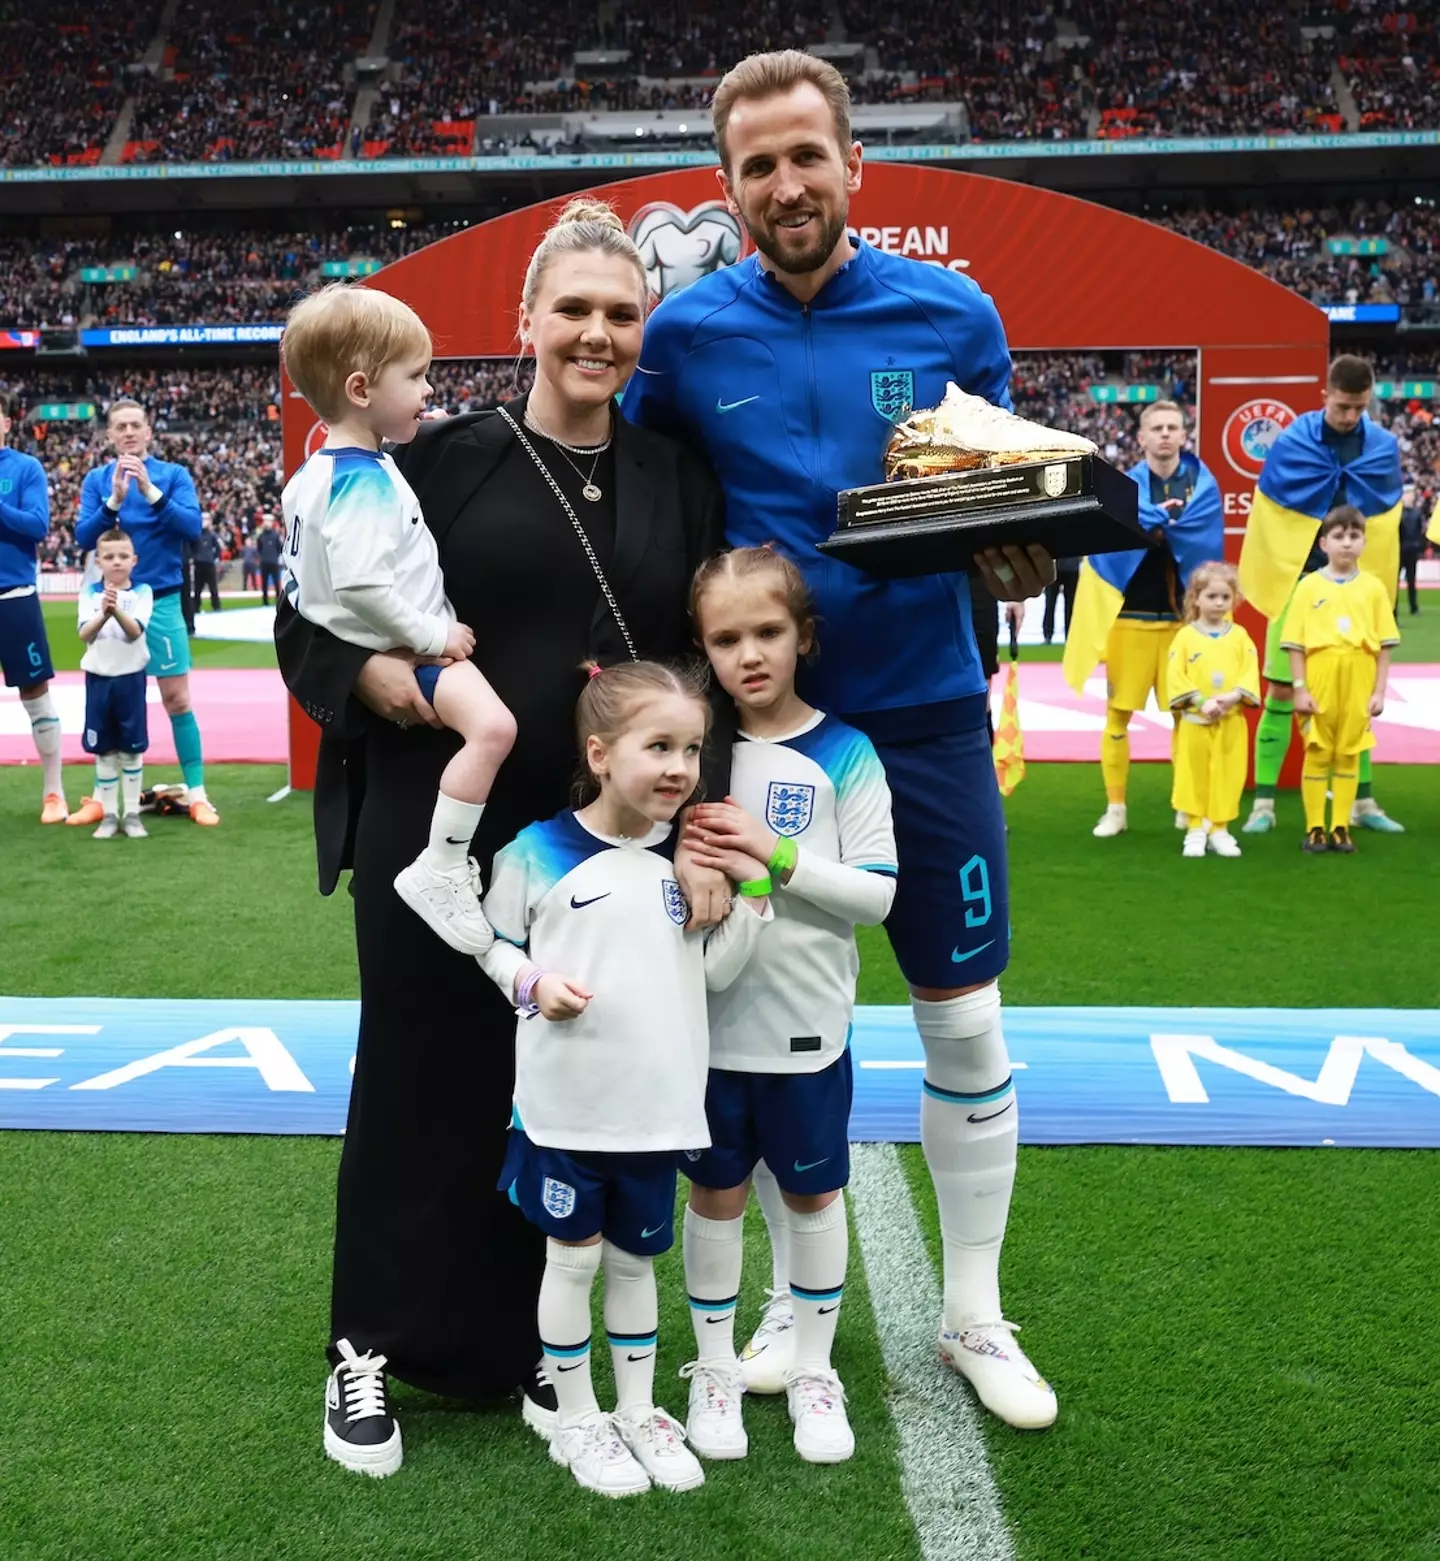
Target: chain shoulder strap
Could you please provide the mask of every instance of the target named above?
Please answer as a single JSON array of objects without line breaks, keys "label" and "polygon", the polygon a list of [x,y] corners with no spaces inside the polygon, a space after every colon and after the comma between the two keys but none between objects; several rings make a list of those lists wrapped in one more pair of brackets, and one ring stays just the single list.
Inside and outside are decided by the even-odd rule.
[{"label": "chain shoulder strap", "polygon": [[631,659],[634,663],[640,660],[627,626],[620,612],[617,602],[588,536],[573,507],[521,427],[503,406],[496,408],[499,414],[513,431],[549,486],[567,515],[581,543],[609,609],[619,629]]}]

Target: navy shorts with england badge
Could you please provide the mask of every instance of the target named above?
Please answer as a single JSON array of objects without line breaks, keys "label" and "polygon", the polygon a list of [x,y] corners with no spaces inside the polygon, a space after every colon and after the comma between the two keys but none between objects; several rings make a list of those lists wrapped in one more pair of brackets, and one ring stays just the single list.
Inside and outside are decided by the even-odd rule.
[{"label": "navy shorts with england badge", "polygon": [[891,795],[897,854],[897,892],[885,927],[904,977],[912,987],[948,989],[977,985],[999,977],[1009,961],[1009,907],[1005,821],[985,719],[986,695],[955,702],[956,713],[944,731],[898,742],[884,735],[885,712],[844,718],[870,737],[884,768]]},{"label": "navy shorts with england badge", "polygon": [[147,672],[142,669],[113,677],[89,672],[85,674],[86,707],[82,747],[87,754],[106,754],[116,752],[141,754],[149,747],[146,704],[147,688]]},{"label": "navy shorts with england badge", "polygon": [[566,1242],[582,1242],[598,1233],[621,1250],[640,1256],[656,1256],[670,1249],[674,1239],[673,1220],[677,1181],[677,1152],[602,1153],[548,1148],[534,1144],[519,1126],[512,1126],[498,1187],[516,1203],[528,1220],[547,1235]]},{"label": "navy shorts with england badge", "polygon": [[818,1072],[773,1074],[710,1069],[706,1094],[706,1114],[712,1140],[711,1148],[685,1154],[684,1170],[691,1181],[703,1187],[721,1189],[739,1186],[750,1177],[758,1161],[764,1159],[783,1191],[804,1197],[845,1188],[849,1179],[849,1121],[854,1089],[849,1044],[839,1057]]}]

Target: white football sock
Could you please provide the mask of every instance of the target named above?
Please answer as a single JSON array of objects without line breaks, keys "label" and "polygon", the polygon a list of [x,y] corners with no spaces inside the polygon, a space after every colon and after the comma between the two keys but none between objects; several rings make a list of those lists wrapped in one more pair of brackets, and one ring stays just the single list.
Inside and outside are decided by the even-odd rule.
[{"label": "white football sock", "polygon": [[484,810],[484,805],[463,802],[440,793],[433,812],[428,844],[423,854],[426,861],[439,872],[464,866],[471,853],[472,840]]},{"label": "white football sock", "polygon": [[619,1411],[653,1406],[658,1320],[658,1304],[653,1258],[632,1254],[605,1240],[603,1244],[604,1292],[604,1322],[611,1348]]},{"label": "white football sock", "polygon": [[743,1264],[743,1216],[730,1220],[713,1220],[700,1216],[688,1207],[685,1212],[683,1240],[684,1267],[698,1360],[734,1363],[736,1356],[734,1337],[734,1319]]},{"label": "white football sock", "polygon": [[45,692],[30,699],[21,699],[22,706],[31,724],[33,741],[42,763],[43,791],[45,795],[63,795],[61,730],[58,716],[48,687]]},{"label": "white football sock", "polygon": [[539,1294],[538,1323],[546,1371],[556,1391],[560,1423],[570,1425],[598,1411],[590,1369],[590,1292],[601,1261],[601,1243],[570,1247],[547,1237],[547,1260]]},{"label": "white football sock", "polygon": [[942,1233],[944,1261],[944,1328],[954,1330],[974,1322],[1001,1321],[998,1269],[1016,1168],[1018,1111],[1002,1029],[1000,993],[993,983],[976,992],[934,1003],[911,999],[915,1019],[924,1047],[926,1060],[921,1115],[921,1141],[936,1193]]},{"label": "white football sock", "polygon": [[753,1186],[763,1214],[770,1243],[772,1260],[772,1289],[787,1291],[789,1283],[788,1210],[784,1202],[778,1183],[768,1165],[763,1160],[756,1165],[753,1174]]},{"label": "white football sock", "polygon": [[124,816],[139,816],[143,776],[143,757],[138,754],[122,752],[118,755],[121,768],[122,795],[123,803],[122,812]]},{"label": "white football sock", "polygon": [[116,816],[119,785],[119,753],[95,755],[95,800],[99,802],[105,815]]},{"label": "white football sock", "polygon": [[807,1213],[788,1210],[791,1273],[790,1286],[795,1319],[795,1367],[831,1370],[831,1358],[848,1260],[848,1226],[843,1193],[822,1211]]}]

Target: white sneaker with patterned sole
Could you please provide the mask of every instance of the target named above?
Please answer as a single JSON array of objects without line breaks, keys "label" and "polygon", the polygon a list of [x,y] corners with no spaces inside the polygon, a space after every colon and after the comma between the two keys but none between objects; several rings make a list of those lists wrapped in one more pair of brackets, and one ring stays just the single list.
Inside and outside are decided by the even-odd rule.
[{"label": "white sneaker with patterned sole", "polygon": [[615,1419],[618,1432],[652,1483],[667,1490],[684,1491],[696,1488],[704,1483],[705,1476],[699,1461],[685,1444],[685,1431],[663,1408],[649,1407],[616,1412]]},{"label": "white sneaker with patterned sole", "polygon": [[742,1405],[744,1387],[738,1363],[695,1361],[682,1366],[679,1376],[691,1382],[686,1431],[691,1447],[703,1457],[715,1460],[734,1460],[744,1458],[748,1450],[748,1437],[743,1424]]},{"label": "white sneaker with patterned sole", "polygon": [[1012,1426],[1021,1429],[1043,1429],[1053,1424],[1059,1411],[1055,1393],[1013,1339],[1019,1326],[1005,1321],[971,1324],[959,1330],[942,1330],[939,1339],[940,1359],[967,1379],[986,1408]]},{"label": "white sneaker with patterned sole", "polygon": [[788,1374],[786,1386],[789,1413],[794,1427],[794,1446],[802,1460],[817,1464],[833,1464],[848,1460],[854,1454],[855,1442],[844,1405],[845,1391],[835,1372],[799,1366]]},{"label": "white sneaker with patterned sole", "polygon": [[767,1289],[768,1299],[759,1325],[739,1357],[746,1392],[757,1395],[777,1395],[785,1391],[786,1377],[794,1363],[794,1315],[792,1298],[788,1289]]},{"label": "white sneaker with patterned sole", "polygon": [[458,951],[478,957],[483,955],[493,946],[495,934],[481,908],[479,867],[473,858],[458,867],[445,871],[436,870],[422,855],[399,873],[393,882],[397,895],[447,944]]},{"label": "white sneaker with patterned sole", "polygon": [[610,1497],[618,1498],[649,1491],[650,1479],[621,1436],[612,1416],[595,1411],[584,1420],[570,1425],[558,1424],[549,1445],[550,1456],[553,1461],[569,1468],[577,1483],[585,1488]]}]

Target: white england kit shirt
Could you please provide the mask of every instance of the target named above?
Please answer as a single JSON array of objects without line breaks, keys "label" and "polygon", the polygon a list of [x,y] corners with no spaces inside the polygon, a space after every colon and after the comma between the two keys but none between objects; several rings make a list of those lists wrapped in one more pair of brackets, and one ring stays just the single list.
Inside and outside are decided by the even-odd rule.
[{"label": "white england kit shirt", "polygon": [[723,988],[743,969],[773,913],[759,913],[743,902],[710,934],[683,931],[689,912],[671,862],[674,825],[658,825],[641,839],[601,837],[568,811],[530,826],[497,854],[484,907],[498,940],[481,965],[512,999],[515,975],[531,962],[577,981],[594,995],[582,1016],[555,1024],[538,1015],[517,1023],[515,1109],[527,1137],[543,1147],[594,1152],[653,1152],[705,1148],[711,1143],[703,1104],[710,1056],[705,989]]},{"label": "white england kit shirt", "polygon": [[[117,591],[117,608],[138,624],[142,632],[134,641],[130,640],[114,616],[107,619],[84,651],[80,663],[82,670],[106,677],[117,677],[146,670],[151,655],[144,631],[153,613],[153,592],[147,583]],[[100,581],[83,587],[78,600],[78,627],[86,626],[103,608],[104,582]]]},{"label": "white england kit shirt", "polygon": [[379,651],[406,648],[422,655],[441,655],[455,614],[446,597],[436,542],[425,522],[418,499],[388,453],[349,447],[317,450],[288,481],[281,498],[287,528],[285,591],[298,614],[349,643]]},{"label": "white england kit shirt", "polygon": [[798,845],[797,865],[788,884],[777,883],[771,900],[776,924],[756,948],[742,980],[710,998],[711,1066],[725,1070],[771,1073],[817,1072],[833,1063],[845,1049],[852,1019],[859,962],[854,926],[879,924],[888,915],[896,887],[896,855],[890,795],[881,763],[867,736],[818,711],[798,732],[770,740],[740,735],[733,752],[731,794],[750,815]]}]

